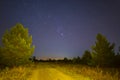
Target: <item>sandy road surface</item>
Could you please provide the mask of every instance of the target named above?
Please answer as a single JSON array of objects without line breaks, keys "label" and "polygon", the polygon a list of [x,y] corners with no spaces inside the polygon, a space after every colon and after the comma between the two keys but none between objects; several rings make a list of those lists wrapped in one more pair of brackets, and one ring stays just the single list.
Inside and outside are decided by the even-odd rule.
[{"label": "sandy road surface", "polygon": [[45,68],[43,69],[38,69],[34,70],[33,74],[30,78],[29,80],[75,80],[73,78],[63,73],[56,69],[52,68]]},{"label": "sandy road surface", "polygon": [[36,67],[35,68],[33,71],[32,75],[27,79],[30,80],[92,80],[88,77],[85,77],[79,74],[74,74],[70,75],[65,73],[63,68],[61,67],[57,68],[56,65],[46,64],[41,64]]}]

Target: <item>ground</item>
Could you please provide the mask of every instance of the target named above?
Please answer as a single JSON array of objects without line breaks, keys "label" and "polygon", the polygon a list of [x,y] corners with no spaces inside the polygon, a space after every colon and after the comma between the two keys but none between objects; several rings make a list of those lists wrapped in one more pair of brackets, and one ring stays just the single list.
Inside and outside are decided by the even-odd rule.
[{"label": "ground", "polygon": [[40,63],[25,64],[27,65],[16,66],[12,68],[10,68],[6,67],[5,69],[1,69],[0,72],[0,80],[120,80],[120,68],[107,68],[93,67],[85,65],[68,63],[45,62],[38,62]]},{"label": "ground", "polygon": [[59,69],[55,67],[42,65],[44,67],[37,67],[33,72],[32,76],[29,76],[31,77],[27,80],[89,80],[91,79],[78,75],[80,76],[74,76],[74,77],[64,73],[65,72],[60,71]]}]

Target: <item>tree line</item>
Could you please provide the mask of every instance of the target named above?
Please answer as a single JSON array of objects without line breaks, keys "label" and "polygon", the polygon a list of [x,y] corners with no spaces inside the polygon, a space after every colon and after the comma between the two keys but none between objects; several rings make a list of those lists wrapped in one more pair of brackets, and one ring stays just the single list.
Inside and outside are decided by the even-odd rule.
[{"label": "tree line", "polygon": [[[7,30],[4,34],[2,38],[2,45],[0,47],[0,67],[3,66],[16,66],[26,64],[30,62],[31,61],[35,62],[39,62],[39,61],[43,62],[43,60],[37,60],[35,56],[34,56],[31,58],[30,58],[32,55],[34,51],[35,47],[32,43],[32,37],[29,33],[28,29],[23,26],[22,24],[18,23],[9,30]],[[87,50],[86,49],[82,56],[83,57],[78,56],[71,59],[69,59],[66,57],[62,60],[55,60],[50,59],[46,61],[53,62],[61,62],[77,64],[81,64],[93,66],[110,67],[108,66],[116,67],[120,66],[120,46],[118,52],[119,53],[115,53],[114,47],[115,49],[115,44],[108,41],[106,37],[99,33],[98,33],[96,37],[96,40],[94,45],[92,45],[91,50],[92,51]]]},{"label": "tree line", "polygon": [[66,56],[65,58],[61,60],[62,59],[58,60],[53,59],[43,60],[37,60],[35,56],[34,55],[33,61],[38,62],[62,62],[69,63],[78,64],[82,64],[92,66],[107,67],[120,67],[120,46],[119,49],[118,53],[115,53],[114,46],[115,48],[115,44],[113,43],[111,44],[106,38],[106,37],[99,33],[98,33],[96,37],[96,40],[94,45],[92,45],[91,50],[92,51],[86,50],[85,50],[81,58],[80,56],[76,57],[75,57],[71,59],[68,59]]}]

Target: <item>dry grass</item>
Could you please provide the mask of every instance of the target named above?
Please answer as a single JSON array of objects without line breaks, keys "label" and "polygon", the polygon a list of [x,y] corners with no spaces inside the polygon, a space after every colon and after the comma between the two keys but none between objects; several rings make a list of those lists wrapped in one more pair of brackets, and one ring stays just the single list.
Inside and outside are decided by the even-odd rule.
[{"label": "dry grass", "polygon": [[[70,65],[66,64],[68,65],[64,64],[63,66],[61,65],[58,66],[59,70],[60,70],[68,74],[69,75],[73,76],[75,78],[76,77],[81,78],[78,76],[83,75],[85,77],[87,77],[91,80],[120,80],[120,73],[118,69],[112,68],[106,68],[92,67],[79,65],[75,65],[69,64]],[[77,79],[80,80],[82,79]]]},{"label": "dry grass", "polygon": [[[33,65],[35,64],[30,65],[22,66],[11,68],[12,69],[7,68],[3,70],[0,70],[0,80],[28,80],[29,78],[33,73],[33,71],[37,70],[35,69],[41,69],[39,68],[43,69],[47,67],[48,68],[52,68],[57,70],[67,75],[72,77],[75,80],[120,80],[120,71],[119,73],[118,69],[112,68],[102,68],[104,69],[97,67],[92,67],[80,65],[74,64],[63,64],[59,63],[61,64],[49,63],[39,63],[41,64],[37,64]],[[46,76],[48,75],[46,74],[45,74]]]},{"label": "dry grass", "polygon": [[27,80],[27,79],[31,74],[33,70],[33,65],[27,66],[29,65],[25,66],[21,66],[12,68],[6,68],[0,71],[0,80]]}]

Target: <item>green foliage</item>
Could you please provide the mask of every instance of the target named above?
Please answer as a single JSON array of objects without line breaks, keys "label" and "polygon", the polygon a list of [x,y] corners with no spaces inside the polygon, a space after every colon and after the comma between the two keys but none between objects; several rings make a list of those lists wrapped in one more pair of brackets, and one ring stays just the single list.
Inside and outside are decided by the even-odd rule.
[{"label": "green foliage", "polygon": [[2,53],[0,55],[2,57],[2,61],[1,59],[0,64],[10,66],[18,65],[23,64],[29,61],[29,57],[31,56],[33,52],[35,47],[32,45],[32,36],[29,35],[28,30],[27,28],[24,28],[22,24],[16,24],[15,26],[10,29],[10,30],[5,32],[2,38],[2,50],[1,48]]},{"label": "green foliage", "polygon": [[97,39],[95,43],[96,44],[92,46],[92,57],[95,64],[101,66],[109,66],[113,63],[115,54],[114,51],[114,44],[110,44],[110,41],[109,43],[105,36],[101,35],[102,34],[97,34],[96,39]]},{"label": "green foliage", "polygon": [[83,55],[82,58],[82,63],[85,64],[90,65],[91,63],[92,56],[91,55],[90,51],[86,50]]}]

